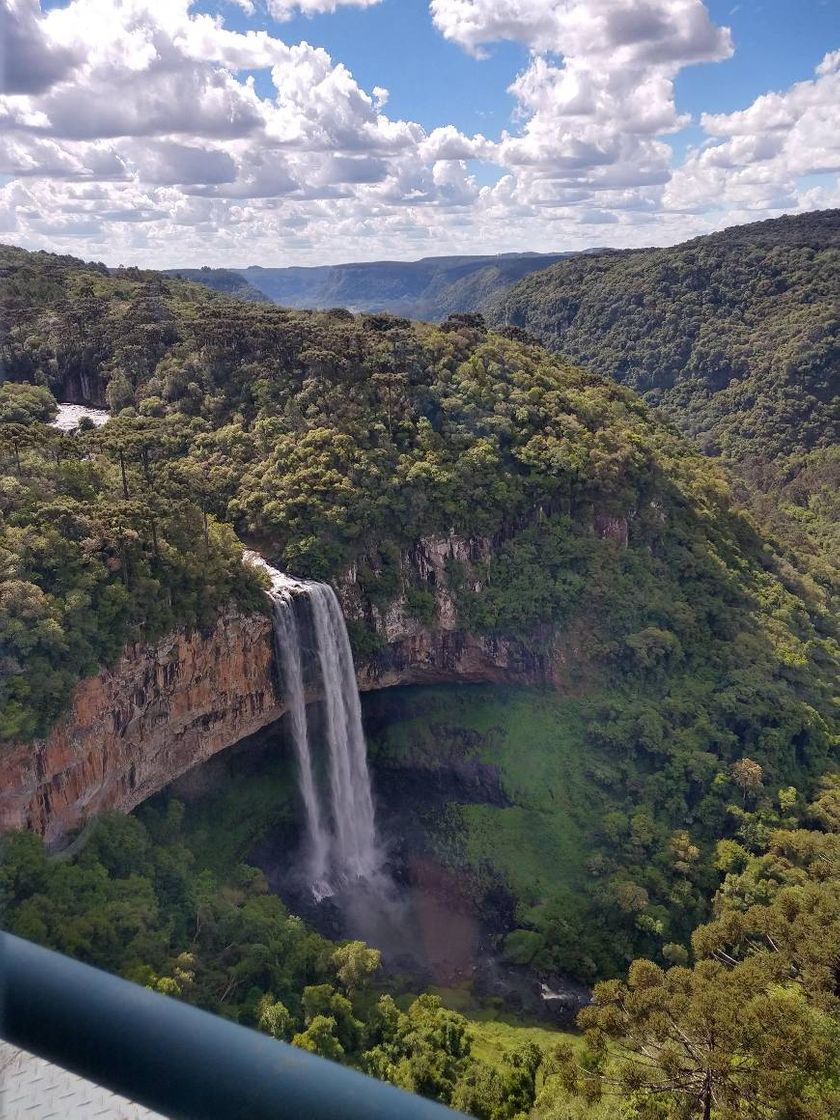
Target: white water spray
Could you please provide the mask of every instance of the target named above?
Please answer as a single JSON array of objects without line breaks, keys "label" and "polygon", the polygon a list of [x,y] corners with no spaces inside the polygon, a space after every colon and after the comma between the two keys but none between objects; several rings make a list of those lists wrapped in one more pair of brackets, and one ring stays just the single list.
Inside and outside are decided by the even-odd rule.
[{"label": "white water spray", "polygon": [[[338,599],[329,585],[292,579],[273,568],[255,553],[247,552],[244,559],[266,570],[271,580],[276,658],[289,707],[290,728],[298,764],[300,790],[305,811],[307,835],[307,872],[313,893],[318,901],[350,882],[375,878],[381,867],[358,690],[348,634]],[[307,721],[301,618],[305,603],[309,607],[316,660],[323,691],[330,794],[326,804],[317,782],[311,747],[311,730]]]},{"label": "white water spray", "polygon": [[80,420],[84,418],[90,419],[95,427],[99,427],[106,423],[110,415],[107,410],[94,408],[82,405],[59,403],[56,416],[50,425],[61,431],[70,432],[78,428]]},{"label": "white water spray", "polygon": [[380,860],[376,842],[374,812],[361,717],[361,710],[350,644],[343,615],[333,589],[326,584],[310,584],[309,599],[313,615],[314,629],[324,689],[332,810],[336,844],[343,873],[353,878],[369,879],[377,872]]}]

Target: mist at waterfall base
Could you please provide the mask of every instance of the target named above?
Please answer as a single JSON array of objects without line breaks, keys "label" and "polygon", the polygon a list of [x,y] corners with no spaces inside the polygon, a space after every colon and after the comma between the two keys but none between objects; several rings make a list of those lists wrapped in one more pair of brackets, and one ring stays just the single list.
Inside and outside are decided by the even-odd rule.
[{"label": "mist at waterfall base", "polygon": [[[292,912],[299,915],[320,932],[334,940],[357,939],[382,950],[384,971],[408,978],[419,987],[455,983],[471,977],[482,956],[486,931],[482,928],[457,876],[430,857],[420,836],[406,822],[406,806],[397,796],[392,800],[384,789],[377,802],[377,842],[381,861],[373,877],[330,884],[333,892],[319,898],[314,894],[306,862],[308,840],[303,810],[298,817],[298,829],[285,826],[266,833],[247,858],[264,872],[271,891],[281,897]],[[323,703],[315,701],[307,709],[312,754],[316,762],[326,754],[326,713]],[[287,712],[275,733],[273,750],[292,747],[291,716]],[[319,777],[325,787],[329,782],[325,765]],[[298,804],[303,805],[298,782]]]},{"label": "mist at waterfall base", "polygon": [[469,973],[477,951],[478,929],[466,906],[460,904],[458,886],[452,874],[423,860],[410,869],[389,866],[388,849],[377,830],[360,703],[350,644],[343,615],[334,591],[328,585],[286,577],[252,552],[246,559],[264,569],[270,577],[277,668],[288,711],[284,724],[295,753],[304,823],[302,847],[291,870],[287,859],[277,862],[266,845],[260,861],[270,883],[300,914],[334,936],[361,939],[381,949],[387,966],[442,981]]}]

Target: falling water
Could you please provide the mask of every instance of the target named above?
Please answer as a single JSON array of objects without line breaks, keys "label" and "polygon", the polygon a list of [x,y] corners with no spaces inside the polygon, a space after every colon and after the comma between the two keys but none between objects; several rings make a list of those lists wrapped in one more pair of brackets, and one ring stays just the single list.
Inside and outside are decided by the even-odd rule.
[{"label": "falling water", "polygon": [[333,823],[340,872],[349,877],[368,879],[378,870],[379,861],[376,840],[374,814],[358,690],[349,639],[342,612],[332,588],[324,584],[309,584],[309,592],[317,649],[324,689]]},{"label": "falling water", "polygon": [[292,738],[298,762],[300,789],[305,810],[308,846],[308,875],[314,890],[322,896],[329,893],[326,879],[329,849],[329,837],[324,825],[315,782],[308,737],[300,639],[293,597],[288,587],[272,594],[276,662],[280,667],[288,703]]},{"label": "falling water", "polygon": [[[289,707],[290,728],[298,764],[300,790],[305,811],[307,835],[307,873],[313,893],[318,901],[351,881],[374,879],[382,861],[377,845],[374,812],[359,699],[350,644],[341,608],[332,588],[325,584],[291,579],[268,565],[259,555],[248,552],[245,560],[262,568],[270,575],[276,657]],[[323,691],[329,778],[329,797],[327,805],[318,785],[312,759],[311,732],[307,719],[303,656],[304,650],[297,607],[308,602],[315,646],[314,655]]]}]

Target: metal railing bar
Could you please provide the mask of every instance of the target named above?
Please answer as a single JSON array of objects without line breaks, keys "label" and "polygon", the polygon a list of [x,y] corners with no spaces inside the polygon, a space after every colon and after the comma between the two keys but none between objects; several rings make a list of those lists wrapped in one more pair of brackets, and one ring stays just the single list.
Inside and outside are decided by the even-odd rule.
[{"label": "metal railing bar", "polygon": [[175,1120],[448,1120],[456,1120],[461,1114],[226,1020],[5,933],[0,933],[0,1034],[7,1041]]}]

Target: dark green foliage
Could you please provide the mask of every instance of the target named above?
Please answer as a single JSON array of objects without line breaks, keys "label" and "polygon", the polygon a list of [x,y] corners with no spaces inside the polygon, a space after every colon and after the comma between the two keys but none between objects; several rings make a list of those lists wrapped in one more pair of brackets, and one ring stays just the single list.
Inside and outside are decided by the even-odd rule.
[{"label": "dark green foliage", "polygon": [[[672,1044],[660,1015],[670,999],[694,1029],[716,1000],[724,1014],[750,1000],[750,1027],[794,1009],[780,1039],[800,1045],[810,1073],[828,1038],[801,993],[828,1014],[825,977],[836,965],[820,948],[773,961],[758,983],[750,962],[762,934],[799,921],[812,931],[834,898],[814,884],[801,896],[788,893],[830,856],[799,835],[799,788],[809,789],[836,747],[837,637],[828,556],[835,540],[837,461],[831,445],[837,280],[836,214],[727,233],[676,249],[578,259],[532,281],[536,298],[520,325],[563,324],[552,341],[650,395],[711,451],[722,449],[782,510],[739,511],[723,474],[693,451],[628,389],[552,357],[516,330],[493,334],[479,314],[453,314],[438,328],[384,315],[306,314],[228,300],[196,285],[39,254],[3,250],[0,415],[0,739],[45,734],[80,677],[115,659],[127,641],[211,623],[229,601],[260,607],[259,581],[242,566],[237,531],[297,574],[348,581],[360,608],[351,632],[358,656],[376,659],[383,640],[370,624],[400,598],[414,620],[433,626],[444,595],[463,628],[489,644],[522,642],[522,671],[535,680],[550,668],[567,695],[537,704],[509,737],[495,725],[490,739],[507,804],[449,806],[447,840],[481,888],[506,886],[516,898],[518,927],[505,942],[510,959],[548,973],[565,969],[589,978],[617,973],[640,951],[678,967],[635,966],[628,987],[605,992],[642,1003],[656,1046]],[[492,1120],[526,1112],[538,1091],[537,1056],[525,1050],[497,1069],[473,1064],[464,1019],[424,996],[405,1009],[362,992],[367,964],[355,949],[340,957],[268,895],[259,872],[241,867],[224,886],[195,865],[175,810],[148,825],[106,817],[75,857],[49,861],[33,837],[6,838],[0,870],[10,929],[135,978]],[[54,395],[108,405],[115,415],[104,428],[65,438],[44,426],[53,409]],[[558,793],[563,752],[588,761],[578,815]],[[727,872],[714,922],[693,939],[700,965],[687,970],[690,930],[707,917],[715,866]],[[433,582],[412,556],[430,540],[451,558]],[[836,789],[830,784],[809,812],[824,826],[836,819]],[[785,985],[798,969],[790,1005],[769,985]],[[627,1037],[612,1021],[596,1024],[614,1039]]]},{"label": "dark green foliage", "polygon": [[[0,463],[13,467],[0,481],[0,739],[30,739],[45,734],[65,706],[78,679],[114,662],[129,640],[153,640],[179,626],[208,626],[232,598],[253,610],[263,605],[256,577],[241,564],[241,549],[230,528],[212,519],[204,526],[201,493],[171,476],[185,438],[183,428],[169,422],[149,431],[114,422],[86,436],[68,437],[38,425],[21,428],[27,439],[7,449],[0,443]],[[0,426],[0,440],[15,425]]]},{"label": "dark green foliage", "polygon": [[506,1053],[496,1067],[484,1063],[476,1064],[458,1086],[452,1100],[453,1105],[482,1120],[512,1120],[528,1114],[536,1096],[539,1072],[545,1056],[535,1043],[527,1043],[518,1049]]},{"label": "dark green foliage", "polygon": [[[714,920],[697,928],[692,936],[693,966],[685,949],[667,971],[646,960],[633,961],[626,983],[615,980],[596,985],[592,1006],[580,1013],[579,1021],[586,1031],[587,1047],[581,1056],[565,1046],[556,1054],[557,1079],[547,1079],[542,1099],[563,1098],[570,1089],[592,1102],[608,1095],[624,1098],[628,1118],[678,1120],[688,1116],[740,1120],[760,1115],[825,1120],[835,1117],[840,1100],[840,1047],[837,976],[840,965],[840,837],[834,832],[807,831],[793,814],[779,830],[779,819],[752,856],[728,840],[718,845],[719,867],[727,874],[714,900]],[[795,789],[779,795],[785,811],[794,808]]]},{"label": "dark green foliage", "polygon": [[506,323],[524,339],[530,334],[571,358],[638,390],[710,455],[720,455],[734,474],[737,497],[748,507],[789,563],[806,571],[840,609],[837,526],[840,522],[837,456],[840,374],[840,211],[831,210],[736,227],[671,248],[605,253],[572,258],[524,280],[485,310],[492,324]]},{"label": "dark green foliage", "polygon": [[[370,723],[378,727],[378,711],[387,712],[387,724],[371,736],[370,749],[376,769],[391,790],[407,787],[399,808],[408,832],[425,834],[437,859],[456,870],[464,889],[493,928],[497,928],[500,886],[517,905],[513,931],[499,939],[508,960],[547,975],[567,973],[588,981],[620,974],[637,954],[667,961],[705,917],[716,878],[715,842],[726,836],[741,850],[757,850],[771,832],[795,818],[798,798],[791,785],[808,790],[833,749],[823,727],[812,739],[803,729],[813,714],[807,706],[791,706],[785,684],[765,682],[765,692],[752,694],[744,671],[734,694],[691,672],[671,673],[664,691],[654,682],[638,685],[618,675],[603,691],[594,691],[591,670],[574,675],[581,635],[573,633],[560,648],[570,667],[566,686],[582,694],[577,698],[532,690],[491,688],[410,689],[367,700]],[[449,772],[453,779],[444,803],[429,808],[412,793],[419,774],[446,788]],[[493,774],[465,788],[461,774],[475,772],[479,763]],[[745,796],[742,775],[758,769],[761,782]],[[831,791],[826,792],[824,813],[831,814]],[[780,749],[781,743],[797,743],[801,750]]]},{"label": "dark green foliage", "polygon": [[[827,596],[818,582],[800,576],[734,507],[724,477],[654,418],[631,391],[551,357],[539,347],[488,333],[479,315],[453,315],[440,329],[383,315],[307,314],[222,299],[204,289],[151,274],[106,275],[59,258],[7,250],[5,303],[7,367],[12,376],[51,384],[60,395],[86,384],[91,398],[126,406],[125,413],[87,437],[93,458],[66,457],[79,441],[58,441],[59,467],[47,471],[47,448],[28,450],[14,432],[7,443],[6,532],[14,577],[29,587],[10,589],[10,627],[20,635],[10,652],[21,687],[36,665],[62,668],[36,715],[25,688],[6,702],[5,734],[29,735],[53,718],[75,677],[114,656],[127,635],[149,636],[180,622],[203,623],[237,587],[237,546],[225,522],[296,574],[333,579],[355,566],[362,611],[383,610],[402,593],[416,619],[433,621],[438,590],[410,572],[406,560],[420,537],[471,539],[468,561],[451,563],[447,578],[464,625],[493,639],[520,635],[538,658],[548,656],[558,630],[575,638],[575,664],[592,687],[630,688],[632,698],[600,713],[591,734],[616,754],[640,751],[661,782],[695,770],[694,756],[731,760],[738,744],[761,760],[772,756],[781,770],[820,762],[830,735],[830,687],[838,653]],[[357,621],[352,634],[359,656],[376,656],[382,638]],[[67,597],[78,585],[84,594],[67,637],[55,594]],[[56,525],[55,501],[64,502],[62,540],[36,543]],[[671,796],[673,814],[684,808],[682,793]]]},{"label": "dark green foliage", "polygon": [[668,249],[639,250],[573,257],[522,281],[493,307],[493,319],[522,327],[572,358],[647,395],[710,450],[719,450],[736,459],[758,458],[762,461],[832,443],[838,436],[837,396],[840,355],[838,336],[838,293],[840,289],[840,211],[832,210],[734,228]]},{"label": "dark green foliage", "polygon": [[365,1055],[365,1068],[371,1073],[411,1091],[449,1103],[459,1079],[469,1066],[470,1042],[466,1032],[467,1024],[463,1017],[442,1007],[438,997],[424,995],[417,999],[406,1013],[400,1012],[389,996],[383,997],[373,1014],[372,1045]]},{"label": "dark green foliage", "polygon": [[46,387],[5,381],[0,383],[0,425],[4,426],[8,424],[24,425],[52,420],[57,409],[55,398]]},{"label": "dark green foliage", "polygon": [[76,853],[50,857],[34,834],[12,833],[0,838],[0,907],[4,929],[244,1024],[328,1058],[354,1065],[393,1083],[447,1103],[457,1100],[477,1103],[476,1115],[506,1120],[531,1103],[542,1052],[532,1045],[504,1060],[499,1077],[490,1076],[494,1112],[487,1111],[479,1087],[488,1082],[487,1068],[471,1056],[472,1041],[464,1017],[443,1008],[436,997],[425,995],[411,1001],[403,1012],[388,994],[378,999],[366,990],[379,964],[379,954],[356,941],[339,946],[310,930],[269,893],[261,872],[242,864],[222,883],[201,865],[182,832],[183,806],[171,800],[164,812],[146,810],[143,821],[115,814],[102,814],[74,846]]},{"label": "dark green foliage", "polygon": [[35,941],[253,1026],[265,1011],[259,1001],[266,992],[289,1008],[295,1022],[303,1024],[301,994],[306,985],[336,979],[329,958],[336,946],[306,929],[301,921],[287,913],[279,899],[268,894],[264,879],[254,868],[241,866],[225,886],[197,867],[195,858],[180,836],[181,806],[171,801],[166,816],[146,815],[148,827],[135,818],[109,813],[98,818],[73,857],[49,858],[37,836],[11,833],[1,840],[0,878],[5,928]]}]

